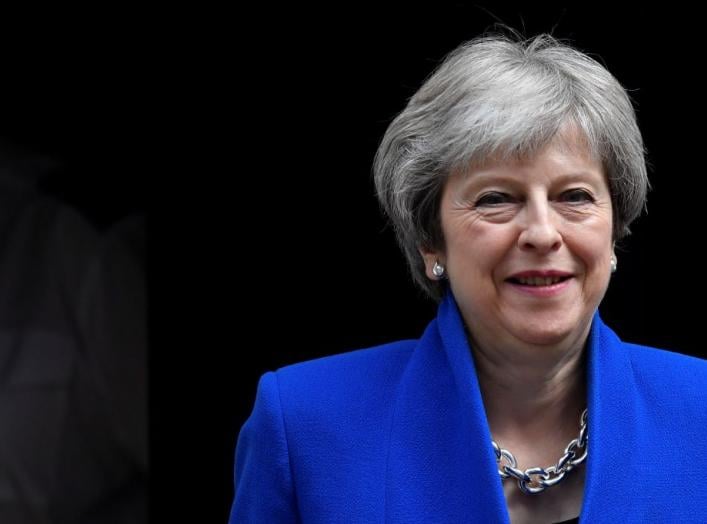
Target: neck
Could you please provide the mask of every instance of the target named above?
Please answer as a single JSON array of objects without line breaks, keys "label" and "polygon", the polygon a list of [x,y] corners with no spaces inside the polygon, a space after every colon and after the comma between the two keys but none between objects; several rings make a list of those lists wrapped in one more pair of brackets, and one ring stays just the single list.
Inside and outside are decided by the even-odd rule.
[{"label": "neck", "polygon": [[576,433],[579,417],[586,405],[585,357],[584,344],[586,333],[578,341],[567,341],[552,347],[543,347],[522,345],[498,347],[472,339],[473,353],[483,399],[491,431],[494,436],[524,434],[526,438],[546,438],[549,431],[562,435]]}]

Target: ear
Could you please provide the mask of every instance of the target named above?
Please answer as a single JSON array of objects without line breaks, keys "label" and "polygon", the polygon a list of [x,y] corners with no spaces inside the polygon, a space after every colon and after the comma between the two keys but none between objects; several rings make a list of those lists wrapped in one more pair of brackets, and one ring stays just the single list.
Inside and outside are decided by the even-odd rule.
[{"label": "ear", "polygon": [[424,261],[425,265],[425,272],[428,279],[435,281],[439,280],[439,278],[433,274],[432,270],[435,262],[439,262],[440,264],[445,265],[444,259],[442,253],[438,251],[434,250],[429,250],[426,248],[420,247],[418,249]]}]

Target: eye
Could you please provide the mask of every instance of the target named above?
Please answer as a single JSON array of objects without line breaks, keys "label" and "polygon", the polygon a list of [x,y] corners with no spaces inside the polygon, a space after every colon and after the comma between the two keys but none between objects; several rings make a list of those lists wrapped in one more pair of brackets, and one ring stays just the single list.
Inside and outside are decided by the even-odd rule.
[{"label": "eye", "polygon": [[591,194],[587,191],[583,189],[572,189],[565,192],[561,195],[561,200],[566,202],[579,204],[584,203],[590,203],[595,201]]},{"label": "eye", "polygon": [[512,201],[512,197],[507,194],[499,192],[490,192],[484,194],[477,199],[474,205],[476,207],[495,206],[508,203]]}]

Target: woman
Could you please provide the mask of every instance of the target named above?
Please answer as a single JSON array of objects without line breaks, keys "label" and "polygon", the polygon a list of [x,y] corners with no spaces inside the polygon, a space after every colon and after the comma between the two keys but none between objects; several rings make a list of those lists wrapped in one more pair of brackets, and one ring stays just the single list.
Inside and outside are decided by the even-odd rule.
[{"label": "woman", "polygon": [[545,34],[526,42],[501,36],[482,36],[453,51],[389,126],[377,154],[374,169],[379,198],[395,229],[415,282],[439,303],[439,313],[420,338],[290,366],[262,376],[253,413],[239,435],[235,467],[236,492],[230,522],[442,522],[615,522],[706,522],[707,491],[698,472],[705,471],[704,429],[707,425],[707,361],[623,342],[601,321],[596,310],[618,265],[614,248],[643,208],[648,186],[642,140],[630,101],[617,80],[596,61]]}]

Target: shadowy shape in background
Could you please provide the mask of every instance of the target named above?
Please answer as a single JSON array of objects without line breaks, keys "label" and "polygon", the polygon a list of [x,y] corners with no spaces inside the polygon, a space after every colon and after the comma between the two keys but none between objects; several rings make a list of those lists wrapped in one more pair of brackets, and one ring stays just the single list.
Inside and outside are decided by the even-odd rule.
[{"label": "shadowy shape in background", "polygon": [[142,215],[129,216],[101,232],[74,208],[38,191],[42,179],[59,166],[52,160],[24,152],[11,144],[0,143],[0,522],[5,523],[147,523],[148,444],[147,425],[147,345],[145,271],[145,224]]}]

